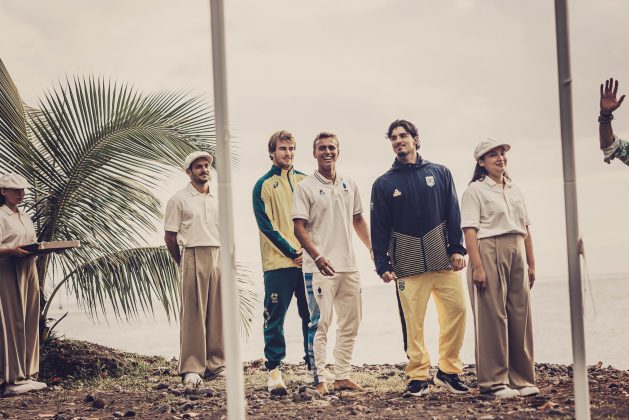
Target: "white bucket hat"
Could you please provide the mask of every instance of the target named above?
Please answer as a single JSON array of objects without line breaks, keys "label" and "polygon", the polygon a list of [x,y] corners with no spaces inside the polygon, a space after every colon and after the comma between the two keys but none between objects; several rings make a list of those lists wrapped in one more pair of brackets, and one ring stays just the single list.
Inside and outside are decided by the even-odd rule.
[{"label": "white bucket hat", "polygon": [[0,188],[19,189],[23,189],[30,188],[28,181],[23,176],[16,173],[5,173],[0,179]]},{"label": "white bucket hat", "polygon": [[209,152],[203,151],[195,151],[186,156],[185,160],[184,161],[184,169],[187,170],[189,169],[192,163],[196,160],[200,158],[207,158],[209,162],[210,166],[211,165],[213,161],[213,157]]},{"label": "white bucket hat", "polygon": [[506,143],[499,140],[489,139],[485,139],[478,143],[474,151],[474,159],[477,161],[486,153],[495,148],[501,146],[506,150],[504,151],[509,151],[511,147],[510,145]]}]

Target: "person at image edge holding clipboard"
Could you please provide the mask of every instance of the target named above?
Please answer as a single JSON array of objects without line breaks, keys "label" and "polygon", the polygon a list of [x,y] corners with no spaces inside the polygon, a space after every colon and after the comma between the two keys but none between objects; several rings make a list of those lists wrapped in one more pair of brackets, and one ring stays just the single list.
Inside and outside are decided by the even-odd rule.
[{"label": "person at image edge holding clipboard", "polygon": [[18,207],[25,197],[25,189],[30,187],[27,180],[19,174],[8,173],[0,177],[0,357],[0,384],[4,385],[4,394],[13,395],[46,388],[46,384],[35,380],[39,370],[39,334],[40,292],[35,263],[35,256],[19,247],[36,242],[36,233],[31,219],[26,212]]}]

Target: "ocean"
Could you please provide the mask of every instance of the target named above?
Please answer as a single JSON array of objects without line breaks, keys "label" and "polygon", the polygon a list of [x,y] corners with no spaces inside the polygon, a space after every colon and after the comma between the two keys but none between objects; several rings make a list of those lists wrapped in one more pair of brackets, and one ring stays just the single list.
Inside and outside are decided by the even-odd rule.
[{"label": "ocean", "polygon": [[[71,338],[89,341],[126,351],[150,355],[160,355],[170,358],[179,355],[179,329],[176,321],[168,322],[164,313],[158,307],[154,316],[129,322],[115,320],[111,314],[108,321],[93,322],[78,307],[71,297],[62,296],[49,313],[54,318],[70,312],[57,328],[58,334]],[[584,294],[586,349],[587,364],[601,363],[623,369],[629,369],[629,275],[592,277],[591,286]],[[396,363],[406,361],[393,284],[380,284],[371,277],[368,282],[363,279],[363,318],[354,351],[353,364]],[[532,290],[532,301],[535,361],[570,364],[572,359],[568,285],[567,279],[539,279]],[[303,360],[300,321],[293,302],[286,317],[285,332],[287,347],[286,362],[298,362]],[[259,301],[250,336],[241,340],[242,359],[246,361],[263,358],[262,315],[261,305]],[[434,366],[438,360],[438,326],[435,308],[430,300],[425,323],[425,340]],[[461,355],[464,363],[474,363],[474,337],[472,313],[468,298],[468,314],[465,340]],[[335,333],[333,328],[329,337],[328,362],[333,361],[332,348]],[[260,284],[260,302],[262,299],[262,289]]]}]

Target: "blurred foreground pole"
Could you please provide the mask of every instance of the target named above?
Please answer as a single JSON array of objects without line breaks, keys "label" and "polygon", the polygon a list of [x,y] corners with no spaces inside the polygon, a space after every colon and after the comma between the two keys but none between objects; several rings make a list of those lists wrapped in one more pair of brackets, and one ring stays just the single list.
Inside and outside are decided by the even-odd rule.
[{"label": "blurred foreground pole", "polygon": [[575,415],[578,420],[590,419],[590,408],[585,350],[582,292],[580,265],[578,220],[574,154],[571,83],[568,27],[567,7],[566,0],[555,0],[555,11],[558,65],[561,132],[566,222],[567,245],[569,272],[569,286],[571,317],[573,359],[573,376],[575,395]]},{"label": "blurred foreground pole", "polygon": [[210,0],[214,98],[215,112],[217,170],[219,182],[219,213],[221,249],[221,288],[224,342],[225,340],[227,417],[233,420],[245,419],[245,403],[243,377],[243,369],[240,350],[240,316],[234,252],[235,248],[232,214],[230,137],[228,129],[228,111],[225,54],[224,21],[223,0]]}]

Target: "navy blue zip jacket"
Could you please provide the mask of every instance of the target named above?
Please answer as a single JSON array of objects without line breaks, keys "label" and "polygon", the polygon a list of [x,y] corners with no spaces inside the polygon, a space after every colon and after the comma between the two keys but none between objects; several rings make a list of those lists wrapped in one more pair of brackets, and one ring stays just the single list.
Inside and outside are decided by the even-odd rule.
[{"label": "navy blue zip jacket", "polygon": [[451,173],[446,167],[423,160],[418,154],[416,164],[403,164],[397,158],[391,169],[376,180],[372,188],[371,201],[371,226],[372,244],[377,272],[379,276],[388,271],[394,271],[399,278],[426,272],[453,268],[449,256],[455,253],[466,255],[461,227],[461,218],[457,195]]}]

